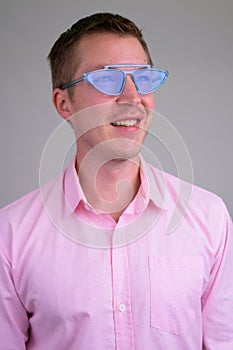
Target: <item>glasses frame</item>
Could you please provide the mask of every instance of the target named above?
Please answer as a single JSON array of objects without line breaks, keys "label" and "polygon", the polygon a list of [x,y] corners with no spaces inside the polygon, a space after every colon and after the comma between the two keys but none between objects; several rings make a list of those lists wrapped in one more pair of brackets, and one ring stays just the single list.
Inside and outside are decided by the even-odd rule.
[{"label": "glasses frame", "polygon": [[[166,80],[169,74],[169,72],[168,71],[152,67],[150,66],[152,65],[145,64],[147,65],[139,64],[117,64],[115,65],[105,65],[104,68],[98,70],[90,71],[85,73],[84,72],[82,77],[78,78],[67,83],[62,85],[60,89],[64,90],[68,88],[72,87],[79,83],[83,81],[87,81],[91,86],[102,93],[106,95],[113,96],[119,96],[123,91],[125,86],[127,74],[131,76],[134,83],[136,89],[139,94],[148,94],[153,92],[160,88]],[[109,70],[113,71],[117,70],[123,73],[124,74],[123,81],[120,91],[117,93],[107,93],[99,89],[95,86],[93,84],[89,79],[89,75],[93,73],[98,72],[104,71],[105,70]],[[150,69],[164,74],[164,77],[156,88],[152,89],[148,92],[141,92],[138,88],[134,80],[134,78],[133,74],[140,69]],[[116,68],[127,68],[131,67],[129,68],[137,67],[137,69],[127,70],[120,70]]]}]

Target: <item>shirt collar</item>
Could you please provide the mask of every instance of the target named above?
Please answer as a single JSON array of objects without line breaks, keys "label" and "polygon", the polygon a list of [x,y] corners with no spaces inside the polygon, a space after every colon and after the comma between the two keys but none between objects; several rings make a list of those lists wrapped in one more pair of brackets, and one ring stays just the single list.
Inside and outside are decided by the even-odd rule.
[{"label": "shirt collar", "polygon": [[[140,196],[142,196],[147,203],[151,200],[155,205],[161,209],[167,209],[167,205],[165,197],[165,178],[163,172],[157,169],[146,163],[144,159],[140,155],[140,167],[141,185],[139,191]],[[75,165],[76,159],[75,156],[73,160],[64,172],[63,185],[64,193],[66,202],[69,208],[69,211],[74,212],[78,205],[82,201],[88,205],[88,203],[79,181]]]},{"label": "shirt collar", "polygon": [[72,161],[66,169],[64,173],[64,177],[63,184],[65,198],[68,205],[71,212],[74,212],[77,207],[81,201],[82,200],[86,201],[85,200],[85,196],[82,189],[76,170],[75,163],[76,165],[76,156]]},{"label": "shirt collar", "polygon": [[166,185],[164,173],[158,169],[153,167],[144,160],[142,156],[140,156],[140,166],[141,182],[141,186],[142,192],[146,198],[147,202],[152,201],[155,205],[161,209],[168,209],[166,198],[165,196],[166,192]]}]

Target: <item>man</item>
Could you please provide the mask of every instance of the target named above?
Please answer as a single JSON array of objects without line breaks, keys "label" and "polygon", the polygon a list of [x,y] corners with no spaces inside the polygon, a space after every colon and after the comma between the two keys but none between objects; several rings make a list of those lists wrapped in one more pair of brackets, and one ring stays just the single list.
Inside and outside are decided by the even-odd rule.
[{"label": "man", "polygon": [[0,329],[1,349],[35,349],[39,350],[64,349],[116,349],[229,350],[233,348],[233,262],[231,254],[233,246],[232,223],[222,200],[215,195],[193,186],[188,206],[183,208],[183,218],[170,235],[166,231],[174,207],[179,200],[179,188],[185,184],[177,178],[161,172],[145,162],[139,153],[153,117],[154,101],[153,92],[163,84],[168,72],[152,67],[152,61],[146,44],[139,29],[129,20],[118,15],[103,13],[82,19],[61,35],[54,45],[49,55],[53,82],[53,102],[59,114],[72,125],[77,139],[77,152],[74,160],[62,174],[45,186],[3,209],[0,215],[1,226],[0,241],[1,256],[0,267],[1,284],[0,289]]}]

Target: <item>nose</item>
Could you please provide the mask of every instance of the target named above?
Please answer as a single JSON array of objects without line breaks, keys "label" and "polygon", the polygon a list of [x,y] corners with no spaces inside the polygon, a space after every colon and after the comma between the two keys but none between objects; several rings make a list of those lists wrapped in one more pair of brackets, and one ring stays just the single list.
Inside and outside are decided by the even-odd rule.
[{"label": "nose", "polygon": [[121,94],[118,96],[117,101],[118,102],[125,103],[140,104],[141,100],[141,98],[132,79],[130,75],[126,75],[126,80],[124,88]]}]

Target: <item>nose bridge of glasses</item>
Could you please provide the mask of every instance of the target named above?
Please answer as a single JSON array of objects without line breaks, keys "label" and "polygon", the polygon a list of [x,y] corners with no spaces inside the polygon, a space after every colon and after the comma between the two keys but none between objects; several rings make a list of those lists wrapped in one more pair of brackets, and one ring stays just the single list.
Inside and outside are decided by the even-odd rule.
[{"label": "nose bridge of glasses", "polygon": [[124,74],[124,82],[122,88],[122,93],[126,88],[127,82],[127,78],[128,76],[132,85],[133,83],[134,88],[137,92],[138,94],[138,87],[135,81],[134,76],[135,71],[138,71],[134,69],[135,70],[126,70],[122,71]]}]

